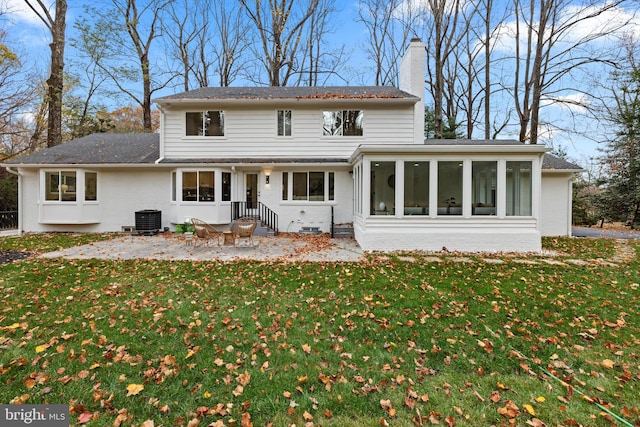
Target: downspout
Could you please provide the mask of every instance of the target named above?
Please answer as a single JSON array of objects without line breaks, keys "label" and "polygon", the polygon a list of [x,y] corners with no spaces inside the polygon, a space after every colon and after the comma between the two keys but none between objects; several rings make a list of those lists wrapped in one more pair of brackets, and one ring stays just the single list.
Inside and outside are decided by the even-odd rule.
[{"label": "downspout", "polygon": [[570,179],[569,177],[567,188],[568,186],[568,200],[569,200],[567,216],[568,216],[567,221],[567,228],[566,232],[568,237],[572,237],[573,217],[573,182],[576,177],[576,173],[572,173]]},{"label": "downspout", "polygon": [[159,139],[159,158],[155,162],[155,164],[159,164],[165,159],[164,152],[164,117],[165,111],[162,106],[158,104],[158,108],[161,114],[160,115]]},{"label": "downspout", "polygon": [[17,168],[7,167],[6,166],[6,170],[10,173],[18,177],[18,233],[22,233],[22,204],[22,177]]}]

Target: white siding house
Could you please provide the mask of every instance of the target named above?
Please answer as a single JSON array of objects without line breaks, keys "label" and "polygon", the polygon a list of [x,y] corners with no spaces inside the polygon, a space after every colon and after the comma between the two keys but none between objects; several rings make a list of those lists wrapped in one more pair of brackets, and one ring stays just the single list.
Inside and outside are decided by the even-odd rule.
[{"label": "white siding house", "polygon": [[401,65],[400,89],[389,87],[238,88],[203,88],[156,99],[161,115],[159,134],[95,134],[3,164],[19,176],[19,229],[31,232],[56,231],[106,232],[135,226],[136,211],[161,211],[161,227],[171,229],[193,216],[223,228],[245,213],[258,217],[278,232],[298,232],[306,228],[328,233],[334,224],[353,224],[355,239],[366,251],[427,250],[494,251],[540,251],[542,235],[570,235],[571,179],[579,168],[547,154],[548,148],[511,141],[424,140],[424,44],[414,39]]}]

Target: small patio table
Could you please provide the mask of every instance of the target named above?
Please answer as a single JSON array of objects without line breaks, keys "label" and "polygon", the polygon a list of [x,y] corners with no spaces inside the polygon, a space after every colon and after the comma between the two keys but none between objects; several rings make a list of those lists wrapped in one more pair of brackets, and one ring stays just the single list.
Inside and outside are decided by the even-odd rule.
[{"label": "small patio table", "polygon": [[226,245],[234,245],[234,237],[232,231],[223,231],[224,241],[223,239],[223,244]]}]

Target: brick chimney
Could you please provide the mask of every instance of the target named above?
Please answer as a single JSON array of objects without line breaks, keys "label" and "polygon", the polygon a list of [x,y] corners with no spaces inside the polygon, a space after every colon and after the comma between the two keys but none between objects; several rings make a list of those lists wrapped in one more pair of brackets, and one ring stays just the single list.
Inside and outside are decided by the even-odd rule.
[{"label": "brick chimney", "polygon": [[423,144],[425,139],[424,132],[424,104],[425,82],[425,72],[424,68],[425,60],[425,44],[418,38],[413,38],[400,64],[400,89],[418,97],[420,100],[414,105],[414,143],[419,144]]}]

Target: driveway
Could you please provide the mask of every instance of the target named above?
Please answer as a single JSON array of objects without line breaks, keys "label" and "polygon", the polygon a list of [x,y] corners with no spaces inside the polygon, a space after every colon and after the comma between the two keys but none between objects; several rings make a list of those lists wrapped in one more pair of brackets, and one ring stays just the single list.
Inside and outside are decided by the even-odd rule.
[{"label": "driveway", "polygon": [[636,230],[622,229],[611,229],[595,227],[572,227],[572,236],[577,237],[604,237],[620,239],[640,239],[640,231]]}]

